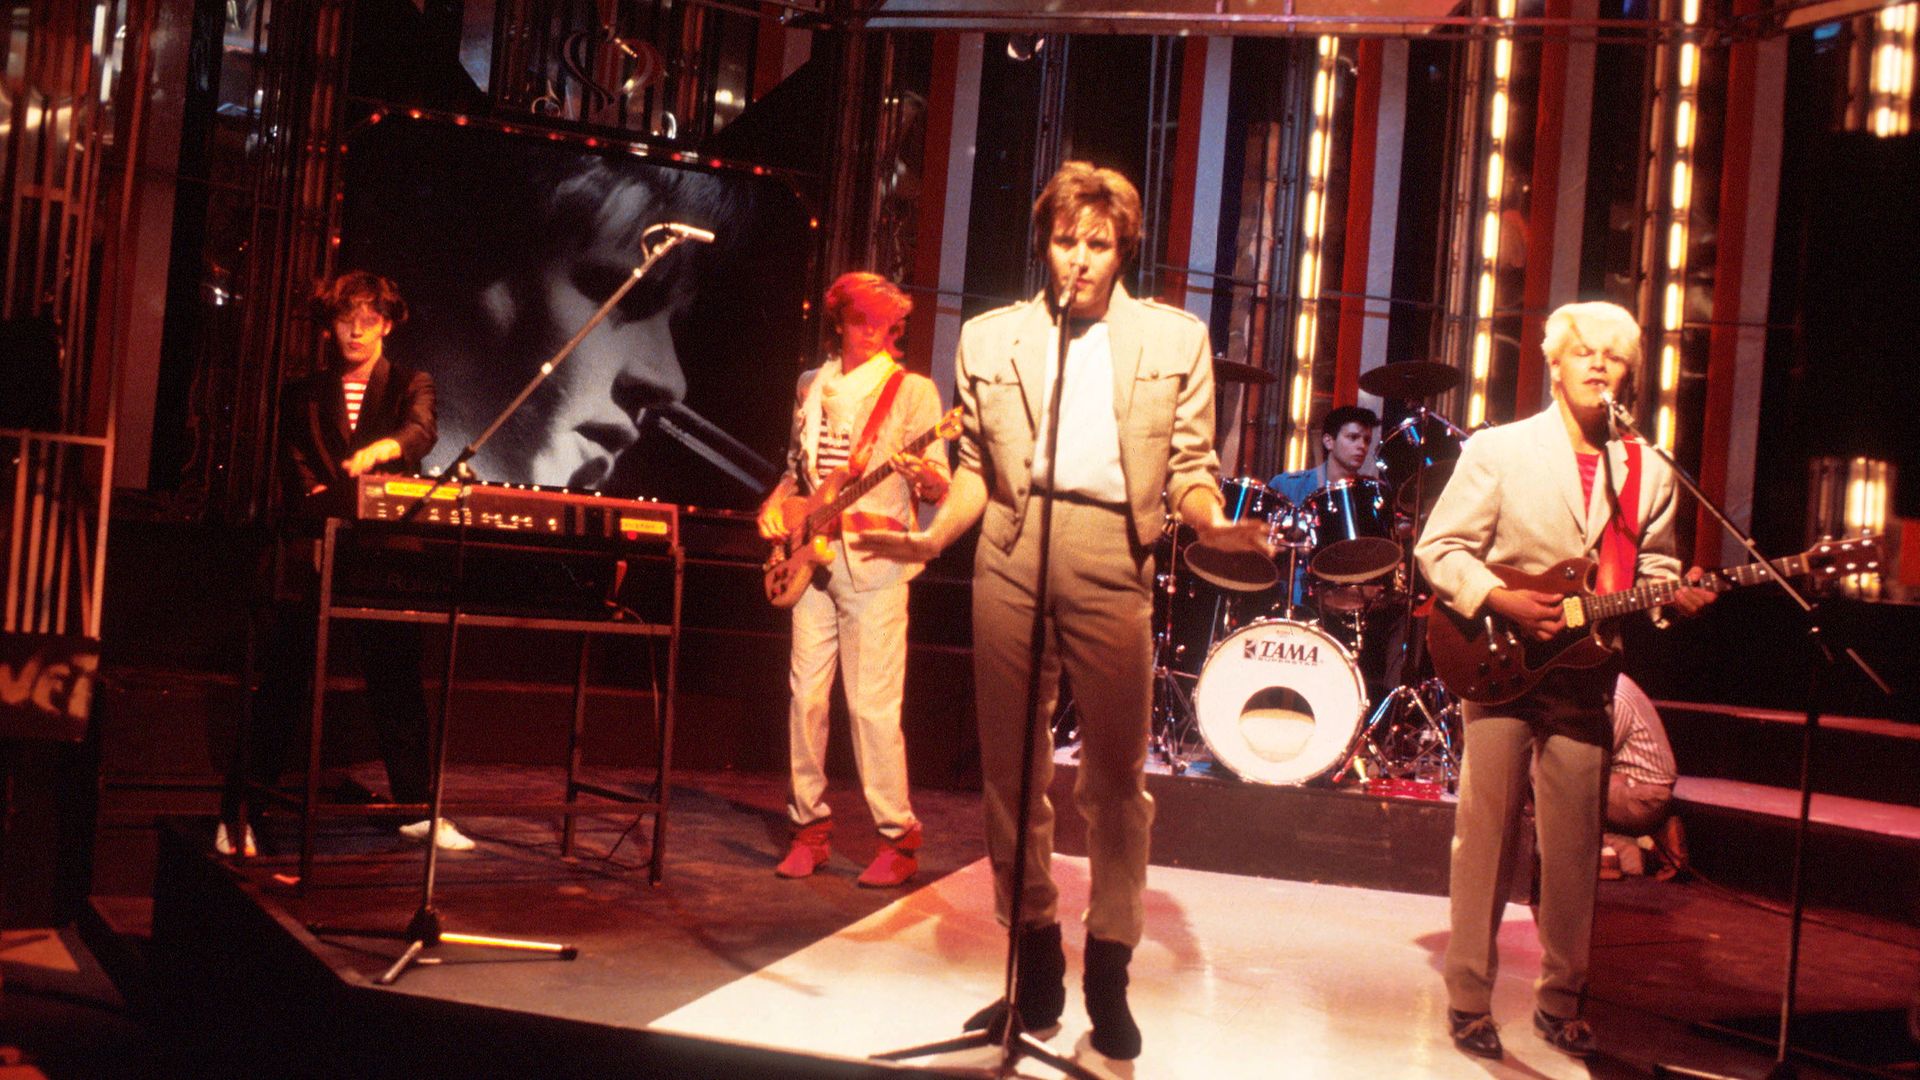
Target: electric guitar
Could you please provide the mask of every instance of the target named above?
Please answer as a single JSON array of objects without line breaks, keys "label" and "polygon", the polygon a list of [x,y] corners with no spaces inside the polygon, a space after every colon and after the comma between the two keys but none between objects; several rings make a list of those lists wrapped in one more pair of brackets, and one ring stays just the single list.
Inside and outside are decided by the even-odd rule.
[{"label": "electric guitar", "polygon": [[[810,495],[788,497],[782,504],[783,516],[789,527],[788,535],[775,543],[763,570],[763,587],[769,602],[780,609],[794,606],[811,580],[815,568],[831,562],[834,556],[830,541],[841,533],[841,515],[876,485],[893,473],[891,466],[884,461],[854,481],[847,466],[836,469]],[[931,428],[903,446],[903,453],[920,455],[932,442],[956,438],[961,430],[962,408],[954,407]]]},{"label": "electric guitar", "polygon": [[[1450,691],[1465,700],[1487,705],[1505,703],[1528,693],[1552,668],[1594,668],[1614,653],[1593,631],[1597,623],[1669,603],[1681,588],[1692,586],[1719,592],[1763,582],[1771,575],[1761,563],[1707,572],[1699,582],[1663,581],[1605,595],[1592,592],[1598,565],[1589,558],[1563,560],[1544,573],[1533,576],[1505,566],[1489,567],[1507,588],[1560,595],[1565,628],[1548,641],[1538,640],[1489,610],[1477,618],[1464,618],[1443,604],[1434,604],[1426,638],[1436,674]],[[1804,553],[1772,561],[1773,567],[1784,577],[1815,575],[1828,578],[1877,572],[1882,555],[1878,536],[1821,542]]]}]

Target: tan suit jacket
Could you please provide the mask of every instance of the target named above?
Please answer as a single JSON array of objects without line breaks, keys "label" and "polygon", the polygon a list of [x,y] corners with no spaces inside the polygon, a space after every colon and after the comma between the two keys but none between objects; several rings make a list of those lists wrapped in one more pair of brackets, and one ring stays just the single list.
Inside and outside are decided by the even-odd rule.
[{"label": "tan suit jacket", "polygon": [[[1467,442],[1457,466],[1436,505],[1415,551],[1419,566],[1445,603],[1464,616],[1474,617],[1499,580],[1486,566],[1507,565],[1528,573],[1541,573],[1567,557],[1594,557],[1611,511],[1603,483],[1610,469],[1613,488],[1618,492],[1627,479],[1624,443],[1610,442],[1590,500],[1583,500],[1581,473],[1557,403],[1530,418],[1476,433]],[[1643,450],[1638,507],[1640,526],[1636,581],[1679,577],[1682,567],[1674,552],[1675,482],[1663,460]]]},{"label": "tan suit jacket", "polygon": [[[875,436],[866,464],[866,472],[889,468],[888,459],[912,440],[935,426],[942,413],[938,388],[926,376],[908,372]],[[846,557],[849,573],[857,591],[868,591],[911,579],[919,573],[922,565],[890,559],[846,545],[844,536],[833,543]],[[895,473],[874,486],[850,510],[891,520],[896,528],[913,528],[917,520],[917,504],[907,480]],[[806,448],[816,433],[805,431],[805,402],[812,382],[822,369],[817,366],[802,373],[798,379],[793,416],[791,421],[786,476],[795,480],[797,491],[810,492],[814,486],[807,463]],[[885,385],[884,379],[863,401],[851,429],[856,442],[864,431]],[[937,442],[923,451],[928,462],[944,473],[948,468],[944,442]]]},{"label": "tan suit jacket", "polygon": [[[1213,446],[1215,417],[1211,354],[1205,325],[1184,310],[1132,298],[1117,284],[1107,314],[1114,373],[1114,399],[1129,512],[1135,542],[1149,543],[1162,532],[1166,509],[1176,506],[1191,487],[1217,485],[1218,462]],[[965,415],[957,463],[982,475],[990,493],[982,524],[982,537],[1004,550],[1011,550],[1020,533],[1027,507],[1038,419],[1047,407],[1045,366],[1057,329],[1043,298],[1038,298],[980,315],[963,326],[956,361],[956,393]]]}]

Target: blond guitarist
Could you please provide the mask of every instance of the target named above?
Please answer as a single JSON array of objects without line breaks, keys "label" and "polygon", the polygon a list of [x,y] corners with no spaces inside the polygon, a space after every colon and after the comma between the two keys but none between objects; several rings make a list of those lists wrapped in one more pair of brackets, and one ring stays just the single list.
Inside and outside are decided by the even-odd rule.
[{"label": "blond guitarist", "polygon": [[[854,550],[836,536],[832,561],[818,569],[793,608],[789,716],[791,785],[788,812],[796,832],[775,873],[787,878],[809,877],[829,859],[832,821],[825,798],[829,700],[836,665],[841,671],[863,793],[882,842],[857,883],[877,889],[902,885],[916,872],[922,830],[910,807],[901,716],[906,654],[908,581],[919,568]],[[871,528],[904,529],[916,520],[916,503],[941,501],[950,481],[943,447],[925,458],[899,452],[912,438],[934,427],[942,415],[938,391],[927,377],[906,372],[894,361],[911,300],[886,278],[858,271],[837,278],[825,296],[824,312],[837,340],[837,354],[800,376],[786,473],[763,504],[757,520],[762,537],[779,541],[802,522],[790,520],[789,499],[856,480],[875,468],[896,472],[866,493],[841,518],[842,536]]]}]

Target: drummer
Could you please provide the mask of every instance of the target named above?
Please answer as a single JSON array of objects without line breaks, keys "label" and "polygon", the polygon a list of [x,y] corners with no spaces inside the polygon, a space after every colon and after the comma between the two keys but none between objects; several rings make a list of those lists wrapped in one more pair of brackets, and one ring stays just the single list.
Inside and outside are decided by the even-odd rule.
[{"label": "drummer", "polygon": [[[1331,484],[1373,475],[1370,460],[1375,431],[1381,420],[1372,410],[1356,405],[1333,408],[1324,417],[1321,424],[1322,463],[1316,467],[1275,475],[1267,485],[1297,507],[1317,491]],[[1303,559],[1295,572],[1294,604],[1305,605],[1306,565]]]}]

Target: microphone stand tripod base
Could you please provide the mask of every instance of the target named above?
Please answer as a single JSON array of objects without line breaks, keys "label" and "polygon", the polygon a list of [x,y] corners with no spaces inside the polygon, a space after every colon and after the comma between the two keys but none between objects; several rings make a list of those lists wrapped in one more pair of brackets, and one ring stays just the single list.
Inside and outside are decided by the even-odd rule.
[{"label": "microphone stand tripod base", "polygon": [[990,1029],[970,1032],[954,1038],[873,1055],[869,1060],[884,1061],[900,1061],[989,1047],[999,1047],[1002,1051],[1002,1059],[991,1066],[971,1067],[938,1067],[942,1074],[1001,1078],[1016,1076],[1015,1066],[1021,1057],[1030,1057],[1076,1080],[1098,1080],[1096,1075],[1019,1027],[1017,1009],[1008,1007],[1008,1032],[997,1035]]}]

